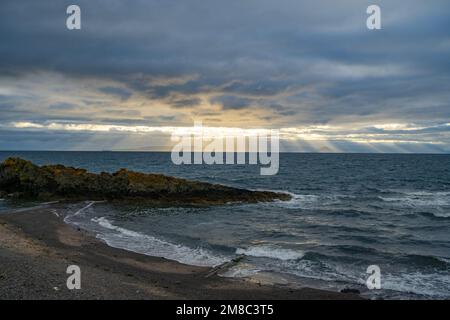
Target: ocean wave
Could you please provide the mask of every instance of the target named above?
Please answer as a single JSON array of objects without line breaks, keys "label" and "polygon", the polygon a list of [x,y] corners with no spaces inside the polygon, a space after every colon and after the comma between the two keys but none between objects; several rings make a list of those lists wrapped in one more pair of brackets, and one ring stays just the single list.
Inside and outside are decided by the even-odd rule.
[{"label": "ocean wave", "polygon": [[439,257],[435,258],[438,259],[438,260],[447,264],[450,265],[450,258]]},{"label": "ocean wave", "polygon": [[411,293],[424,296],[432,297],[445,298],[449,298],[450,277],[447,273],[428,273],[414,272],[412,273],[403,273],[400,275],[386,274],[382,274],[381,283],[383,290],[389,290],[406,293]]},{"label": "ocean wave", "polygon": [[400,203],[402,206],[415,208],[420,207],[429,207],[446,206],[450,205],[450,198],[445,198],[438,196],[425,196],[421,197],[417,196],[411,196],[409,197],[379,197],[382,201],[396,203]]},{"label": "ocean wave", "polygon": [[[445,219],[450,218],[450,211],[448,212],[441,212],[437,211],[437,212],[430,213],[433,217],[441,219]],[[429,215],[428,213],[424,213],[423,215]]]},{"label": "ocean wave", "polygon": [[281,260],[296,260],[300,259],[304,257],[305,253],[301,251],[296,251],[289,249],[281,248],[270,245],[264,245],[260,246],[252,246],[245,249],[239,248],[236,250],[236,254],[243,254],[248,256],[259,257],[263,257]]},{"label": "ocean wave", "polygon": [[[356,265],[343,264],[337,261],[332,261],[323,257],[319,259],[310,260],[308,254],[304,258],[298,261],[284,261],[273,267],[275,271],[291,274],[304,278],[337,283],[344,283],[358,285],[365,287],[367,276],[365,267],[358,267],[357,263]],[[409,294],[440,298],[448,298],[450,294],[449,290],[450,286],[450,278],[448,274],[448,269],[433,269],[428,272],[424,272],[405,270],[400,273],[383,272],[383,267],[381,264],[382,270],[381,281],[382,289],[385,293],[386,290],[401,293],[401,296],[408,296]],[[444,261],[448,259],[443,258]]]},{"label": "ocean wave", "polygon": [[407,195],[420,196],[450,196],[450,191],[435,191],[433,192],[429,191],[425,191],[421,190],[423,191],[399,191],[402,193]]},{"label": "ocean wave", "polygon": [[272,203],[278,206],[289,209],[311,209],[318,208],[324,206],[333,204],[340,203],[339,197],[334,195],[319,195],[297,194],[283,191],[291,195],[292,199],[287,201],[276,201]]},{"label": "ocean wave", "polygon": [[420,255],[416,254],[412,254],[410,255],[406,255],[402,257],[398,258],[400,259],[402,258],[406,259],[405,263],[409,264],[413,263],[416,265],[420,265],[421,267],[432,268],[436,270],[440,269],[445,270],[447,270],[450,266],[450,259],[442,257],[434,256]]},{"label": "ocean wave", "polygon": [[97,237],[103,240],[110,246],[127,250],[146,255],[163,257],[168,259],[177,261],[186,264],[200,266],[216,266],[221,264],[230,260],[230,257],[220,256],[212,253],[208,250],[200,247],[192,248],[182,245],[173,243],[144,234],[113,225],[107,218],[92,218],[91,221],[96,223],[109,232],[101,232],[97,234]]},{"label": "ocean wave", "polygon": [[388,204],[394,208],[403,209],[405,214],[413,214],[422,213],[426,216],[440,218],[450,218],[450,192],[438,191],[434,192],[424,191],[412,191],[410,192],[404,192],[400,195],[379,197],[380,200]]},{"label": "ocean wave", "polygon": [[381,197],[379,198],[386,199],[390,199],[394,200],[408,198],[416,199],[425,198],[450,198],[450,192],[446,191],[432,191],[416,190],[412,191],[398,190],[390,190],[391,194],[395,194],[393,196]]}]

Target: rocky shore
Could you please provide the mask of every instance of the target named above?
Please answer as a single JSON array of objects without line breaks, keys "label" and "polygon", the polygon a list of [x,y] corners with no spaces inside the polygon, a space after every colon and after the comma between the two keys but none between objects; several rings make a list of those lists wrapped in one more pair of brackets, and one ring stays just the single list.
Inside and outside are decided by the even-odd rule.
[{"label": "rocky shore", "polygon": [[[0,213],[0,300],[17,299],[56,299],[61,300],[84,299],[182,299],[249,300],[312,299],[316,300],[329,299],[361,299],[358,295],[351,293],[346,294],[306,288],[294,289],[287,286],[279,286],[242,279],[224,278],[214,274],[212,268],[190,266],[162,258],[148,256],[110,247],[98,239],[94,235],[64,223],[64,213],[66,209],[64,204],[54,204],[39,208],[31,208],[18,212]],[[81,290],[69,290],[66,285],[68,275],[66,271],[69,265],[77,265],[81,271]]]},{"label": "rocky shore", "polygon": [[159,174],[146,174],[122,169],[112,174],[104,172],[99,174],[91,173],[84,169],[55,165],[38,166],[29,161],[18,158],[9,158],[0,164],[0,198],[10,198],[33,199],[46,201],[57,200],[87,200],[134,201],[160,205],[209,205],[242,202],[246,203],[267,202],[278,200],[290,200],[291,196],[287,194],[264,191],[255,191],[202,182],[192,181],[167,176]]}]

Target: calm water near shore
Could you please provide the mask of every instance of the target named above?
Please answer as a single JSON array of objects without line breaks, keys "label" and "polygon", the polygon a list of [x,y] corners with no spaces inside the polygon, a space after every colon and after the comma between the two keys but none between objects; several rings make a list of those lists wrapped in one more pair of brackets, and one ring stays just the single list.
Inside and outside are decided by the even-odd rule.
[{"label": "calm water near shore", "polygon": [[[112,246],[150,255],[161,256],[188,264],[214,266],[244,254],[244,259],[224,275],[234,277],[264,277],[275,282],[337,290],[348,287],[360,289],[368,297],[380,296],[386,298],[450,298],[450,155],[318,154],[281,154],[279,175],[273,176],[259,176],[259,166],[237,165],[172,165],[169,153],[71,152],[0,152],[0,160],[13,156],[19,156],[39,164],[60,164],[85,168],[93,172],[114,171],[123,168],[137,171],[158,173],[251,189],[286,191],[293,195],[293,201],[264,204],[237,204],[205,208],[155,208],[138,206],[121,206],[102,203],[75,205],[69,209],[66,221],[92,231]],[[382,290],[369,292],[365,288],[366,270],[369,265],[379,265],[382,275]],[[0,200],[0,211],[19,206],[30,205]]]}]

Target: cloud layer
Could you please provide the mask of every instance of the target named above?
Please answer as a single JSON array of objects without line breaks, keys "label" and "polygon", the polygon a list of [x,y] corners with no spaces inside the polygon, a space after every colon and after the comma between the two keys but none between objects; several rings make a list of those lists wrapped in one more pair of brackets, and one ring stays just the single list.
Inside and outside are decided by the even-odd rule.
[{"label": "cloud layer", "polygon": [[[382,31],[369,31],[365,25],[367,6],[375,1],[350,0],[337,2],[330,0],[250,0],[126,1],[120,0],[76,1],[82,12],[82,30],[69,32],[65,26],[67,1],[21,1],[3,0],[0,14],[0,149],[86,149],[165,148],[168,140],[159,133],[125,132],[100,132],[88,129],[98,125],[131,127],[190,126],[196,119],[211,127],[276,128],[286,132],[285,150],[306,151],[449,152],[450,94],[450,25],[448,1],[376,1],[382,8]],[[31,125],[18,127],[17,122]],[[86,130],[73,130],[77,125]]]}]

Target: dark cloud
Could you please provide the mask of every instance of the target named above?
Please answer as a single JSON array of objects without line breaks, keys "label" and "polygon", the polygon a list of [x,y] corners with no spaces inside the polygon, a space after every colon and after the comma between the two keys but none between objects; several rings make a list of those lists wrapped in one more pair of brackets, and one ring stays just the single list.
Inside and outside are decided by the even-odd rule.
[{"label": "dark cloud", "polygon": [[[112,114],[92,117],[98,121],[118,121],[112,116],[124,117],[123,122],[140,124],[143,119],[140,112],[133,110],[116,111],[120,102],[133,100],[135,96],[166,103],[181,113],[201,105],[200,97],[231,111],[250,109],[261,112],[261,118],[274,126],[284,125],[289,126],[330,123],[346,125],[362,122],[401,122],[438,124],[450,120],[450,20],[448,16],[450,4],[447,0],[425,1],[381,0],[383,29],[379,31],[370,31],[365,28],[366,7],[374,1],[364,0],[303,0],[229,0],[189,0],[185,1],[141,0],[131,1],[117,0],[77,1],[82,11],[82,30],[70,31],[65,28],[66,10],[71,1],[2,0],[0,17],[0,122],[68,120],[78,118],[85,121],[91,120],[90,116],[70,115],[76,104],[71,100],[39,106],[32,96],[22,97],[1,88],[28,75],[44,72],[58,74],[69,81],[99,80],[98,85],[86,85],[86,89],[92,89],[118,100],[116,105],[101,104],[103,112]],[[102,103],[95,97],[83,97],[80,103],[94,108]],[[43,111],[47,106],[58,115],[46,115]],[[170,115],[164,120],[175,121],[176,117]],[[267,116],[267,111],[272,111],[274,117]]]},{"label": "dark cloud", "polygon": [[65,102],[61,103],[51,104],[49,107],[49,109],[62,110],[72,110],[78,107],[77,106],[77,105],[69,103],[63,103]]},{"label": "dark cloud", "polygon": [[235,110],[237,110],[246,108],[250,106],[252,102],[252,100],[245,98],[235,96],[227,95],[223,95],[221,96],[215,97],[209,100],[213,104],[220,104],[223,110],[237,109]]},{"label": "dark cloud", "polygon": [[112,87],[108,86],[110,87],[103,87],[98,89],[100,92],[111,95],[119,97],[122,101],[128,100],[131,97],[132,93],[131,91],[123,88],[117,87]]},{"label": "dark cloud", "polygon": [[201,102],[202,101],[198,98],[190,98],[186,99],[174,99],[169,102],[172,107],[177,108],[188,108],[198,106]]}]

